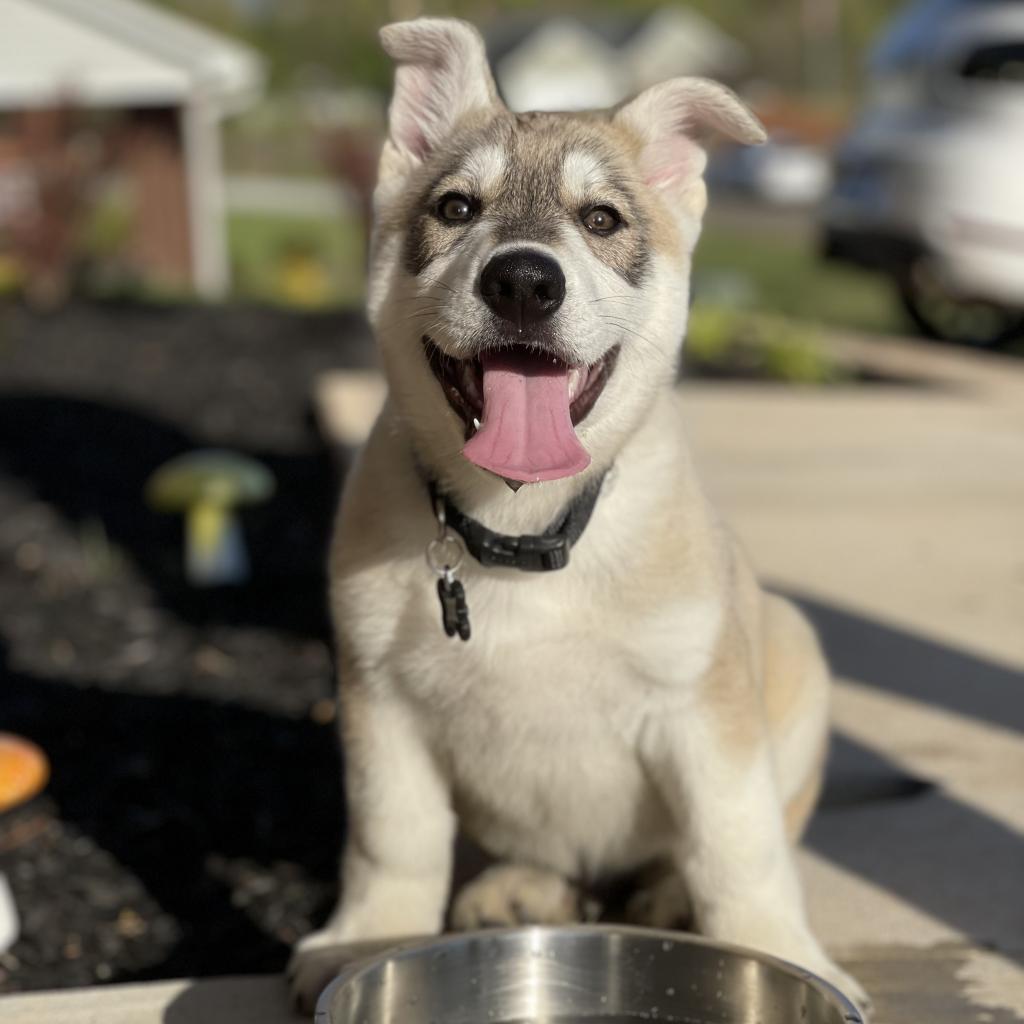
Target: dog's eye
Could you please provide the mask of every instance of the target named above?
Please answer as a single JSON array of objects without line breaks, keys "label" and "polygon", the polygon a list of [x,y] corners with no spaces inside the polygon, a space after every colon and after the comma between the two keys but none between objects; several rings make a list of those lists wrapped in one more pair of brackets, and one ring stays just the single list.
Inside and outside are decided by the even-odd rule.
[{"label": "dog's eye", "polygon": [[438,216],[443,220],[449,222],[465,222],[471,220],[475,214],[474,205],[468,197],[457,193],[448,193],[439,200],[437,207]]},{"label": "dog's eye", "polygon": [[594,206],[584,212],[582,218],[584,226],[591,232],[602,235],[609,235],[622,225],[622,219],[618,212],[610,206]]}]

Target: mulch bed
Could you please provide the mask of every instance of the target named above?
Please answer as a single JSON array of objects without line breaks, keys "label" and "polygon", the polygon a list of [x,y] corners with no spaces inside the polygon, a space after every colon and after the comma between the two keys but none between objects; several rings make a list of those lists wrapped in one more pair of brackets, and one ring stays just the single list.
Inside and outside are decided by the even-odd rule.
[{"label": "mulch bed", "polygon": [[[0,870],[7,874],[22,917],[22,937],[0,960],[0,992],[152,978],[280,970],[296,937],[324,917],[334,897],[336,860],[343,828],[323,562],[338,481],[333,461],[318,440],[309,409],[312,378],[325,368],[369,365],[373,356],[363,321],[349,314],[297,315],[254,308],[74,306],[47,317],[0,308],[0,727],[35,739],[52,759],[53,777],[44,797],[0,820]],[[265,461],[278,479],[275,499],[243,514],[254,576],[244,588],[201,591],[188,587],[181,574],[181,520],[155,514],[142,501],[143,484],[153,470],[175,454],[208,445],[235,448]]]}]

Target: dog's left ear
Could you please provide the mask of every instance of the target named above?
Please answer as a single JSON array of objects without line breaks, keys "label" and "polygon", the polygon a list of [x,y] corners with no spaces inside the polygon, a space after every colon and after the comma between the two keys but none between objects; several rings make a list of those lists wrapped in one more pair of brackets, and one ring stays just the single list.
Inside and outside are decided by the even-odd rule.
[{"label": "dog's left ear", "polygon": [[396,62],[395,83],[389,114],[389,142],[400,156],[417,164],[429,156],[447,137],[459,119],[472,112],[498,103],[496,87],[488,65],[484,43],[476,29],[466,22],[451,18],[420,18],[384,26],[380,33],[383,48]]},{"label": "dog's left ear", "polygon": [[685,77],[670,80],[651,87],[616,111],[613,118],[615,123],[628,129],[641,142],[638,157],[642,175],[649,184],[657,188],[687,187],[702,175],[706,162],[706,153],[702,143],[709,134],[717,133],[747,145],[766,142],[767,134],[757,118],[730,89],[709,79]]}]

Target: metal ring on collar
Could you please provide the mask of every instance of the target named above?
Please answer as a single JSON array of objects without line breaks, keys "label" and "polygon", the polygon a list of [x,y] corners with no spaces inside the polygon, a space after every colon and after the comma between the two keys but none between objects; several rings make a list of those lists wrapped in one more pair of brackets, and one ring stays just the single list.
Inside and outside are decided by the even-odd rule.
[{"label": "metal ring on collar", "polygon": [[461,566],[464,556],[464,548],[457,538],[449,531],[443,528],[442,534],[427,545],[426,554],[426,559],[429,566],[437,575],[442,576],[453,573]]}]

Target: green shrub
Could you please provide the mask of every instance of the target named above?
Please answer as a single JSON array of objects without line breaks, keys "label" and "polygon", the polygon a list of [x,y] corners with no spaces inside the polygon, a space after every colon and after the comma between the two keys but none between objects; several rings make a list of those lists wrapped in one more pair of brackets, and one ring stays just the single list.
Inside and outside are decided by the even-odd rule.
[{"label": "green shrub", "polygon": [[825,349],[819,331],[813,326],[781,316],[697,304],[691,312],[684,354],[685,363],[691,370],[712,376],[767,379],[800,384],[827,384],[842,381],[847,375]]}]

